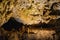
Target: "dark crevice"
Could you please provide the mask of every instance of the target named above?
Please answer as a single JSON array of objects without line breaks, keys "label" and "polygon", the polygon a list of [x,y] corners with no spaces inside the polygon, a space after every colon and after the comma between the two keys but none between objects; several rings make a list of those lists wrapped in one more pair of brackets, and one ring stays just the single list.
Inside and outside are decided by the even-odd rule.
[{"label": "dark crevice", "polygon": [[59,7],[56,5],[60,5],[60,2],[56,2],[54,3],[53,3],[50,10],[54,10],[53,6],[54,8],[54,6]]},{"label": "dark crevice", "polygon": [[60,19],[55,20],[51,20],[48,24],[44,23],[35,24],[31,25],[24,25],[21,23],[17,22],[14,18],[10,18],[10,19],[7,23],[3,24],[3,26],[2,27],[6,30],[11,31],[12,29],[19,30],[19,28],[22,28],[20,27],[25,26],[25,28],[29,27],[34,28],[43,28],[41,29],[45,28],[50,29],[57,27],[57,29],[60,25]]},{"label": "dark crevice", "polygon": [[49,1],[51,0],[46,0]]},{"label": "dark crevice", "polygon": [[0,0],[1,3],[3,0]]},{"label": "dark crevice", "polygon": [[18,22],[13,18],[10,18],[8,22],[4,24],[2,25],[4,26],[2,26],[5,30],[10,31],[14,29],[17,30],[22,27],[23,24]]},{"label": "dark crevice", "polygon": [[[57,2],[53,3],[50,10],[53,11],[48,15],[60,15],[60,9],[58,9],[60,6],[60,2]],[[56,7],[56,9],[53,8]]]},{"label": "dark crevice", "polygon": [[44,29],[45,28],[49,29],[55,27],[55,25],[51,24],[42,23],[40,24],[28,25],[32,27],[30,28],[39,28],[37,29],[41,28]]},{"label": "dark crevice", "polygon": [[60,10],[56,10],[55,12],[54,10],[48,15],[55,15],[60,16]]}]

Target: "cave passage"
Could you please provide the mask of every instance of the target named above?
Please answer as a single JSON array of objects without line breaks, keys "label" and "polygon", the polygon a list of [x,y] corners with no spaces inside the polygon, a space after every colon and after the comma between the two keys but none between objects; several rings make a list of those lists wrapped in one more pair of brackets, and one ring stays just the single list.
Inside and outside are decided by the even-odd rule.
[{"label": "cave passage", "polygon": [[11,31],[13,29],[17,30],[23,26],[23,24],[18,22],[13,18],[10,18],[7,23],[3,24],[3,26],[2,27],[6,30]]},{"label": "cave passage", "polygon": [[18,29],[23,27],[22,26],[34,28],[40,28],[44,29],[42,28],[46,29],[44,28],[50,29],[54,28],[56,25],[57,27],[60,26],[59,20],[57,20],[59,21],[53,24],[49,23],[51,24],[47,23],[49,24],[43,23],[31,25],[24,25],[23,23],[17,22],[14,18],[10,18],[7,23],[3,24],[2,27],[3,28],[6,30],[10,31],[14,29],[16,30],[20,30]]}]

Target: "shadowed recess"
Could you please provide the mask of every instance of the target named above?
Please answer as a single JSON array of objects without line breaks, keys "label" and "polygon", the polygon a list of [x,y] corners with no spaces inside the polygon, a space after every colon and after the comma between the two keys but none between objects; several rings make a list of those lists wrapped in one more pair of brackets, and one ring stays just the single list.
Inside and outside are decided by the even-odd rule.
[{"label": "shadowed recess", "polygon": [[17,30],[22,27],[23,24],[18,22],[13,18],[10,18],[8,22],[4,24],[3,25],[2,27],[6,30],[11,31],[13,29]]}]

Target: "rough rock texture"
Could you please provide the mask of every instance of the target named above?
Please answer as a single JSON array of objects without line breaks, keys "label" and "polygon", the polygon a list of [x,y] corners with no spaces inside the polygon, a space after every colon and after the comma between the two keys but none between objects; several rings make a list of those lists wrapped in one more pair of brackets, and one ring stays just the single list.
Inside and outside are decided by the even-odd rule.
[{"label": "rough rock texture", "polygon": [[[60,3],[59,3],[59,0],[52,1],[52,0],[48,1],[48,0],[44,0],[44,1],[43,0],[20,0],[20,1],[19,0],[17,1],[17,5],[13,8],[13,13],[15,14],[13,16],[18,22],[22,22],[23,24],[32,25],[32,24],[39,24],[41,21],[42,23],[47,23],[50,22],[50,20],[52,20],[52,19],[56,19],[57,17],[56,15],[48,15],[51,14],[50,12],[52,12],[52,10],[60,10],[60,8],[59,8],[60,6],[56,6],[56,5],[59,5]],[[58,4],[55,4],[55,6],[53,6],[54,3],[58,3]],[[54,14],[53,12],[52,14]],[[53,9],[51,10],[51,9]]]},{"label": "rough rock texture", "polygon": [[0,0],[0,40],[60,40],[60,0]]},{"label": "rough rock texture", "polygon": [[10,18],[12,15],[12,13],[13,3],[15,1],[11,0],[13,1],[9,0],[1,0],[0,3],[0,26],[7,22]]},{"label": "rough rock texture", "polygon": [[[40,0],[11,0],[13,1],[9,0],[1,0],[0,5],[0,26],[7,22],[8,21],[10,17],[14,17],[16,21],[17,19],[18,22],[22,22],[24,24],[30,25],[35,24],[39,24],[40,22],[43,23],[47,23],[51,21],[49,20],[60,18],[60,17],[57,17],[58,14],[59,16],[60,10],[59,12],[60,8],[60,2],[59,4],[60,1],[58,0],[44,0],[46,1]],[[57,11],[58,11],[58,12],[57,13]],[[52,14],[54,15],[51,15]],[[27,20],[27,21],[26,22],[26,20]]]}]

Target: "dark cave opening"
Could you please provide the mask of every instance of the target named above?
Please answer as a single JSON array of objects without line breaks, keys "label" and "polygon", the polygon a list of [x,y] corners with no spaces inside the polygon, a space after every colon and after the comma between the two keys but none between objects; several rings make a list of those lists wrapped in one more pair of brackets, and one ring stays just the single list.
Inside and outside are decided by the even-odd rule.
[{"label": "dark cave opening", "polygon": [[3,24],[2,27],[6,30],[11,31],[13,29],[17,30],[23,26],[23,24],[18,22],[13,18],[10,18],[7,23]]}]

